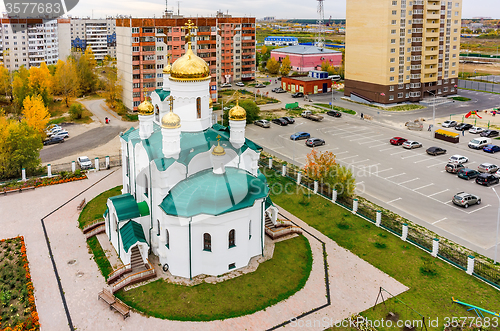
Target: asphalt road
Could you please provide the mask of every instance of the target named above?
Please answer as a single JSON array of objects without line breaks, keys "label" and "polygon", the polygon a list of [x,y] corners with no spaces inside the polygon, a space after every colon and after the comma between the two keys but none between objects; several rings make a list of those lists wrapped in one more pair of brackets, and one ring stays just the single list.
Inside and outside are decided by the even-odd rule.
[{"label": "asphalt road", "polygon": [[[262,146],[271,153],[300,166],[305,164],[307,154],[310,150],[303,141],[290,141],[289,136],[294,132],[305,131],[326,141],[326,145],[316,148],[321,151],[330,151],[335,154],[339,163],[351,168],[356,178],[358,194],[423,226],[489,257],[493,257],[494,251],[498,201],[492,189],[478,185],[473,180],[466,181],[444,171],[449,156],[459,154],[469,157],[470,161],[466,166],[474,168],[485,161],[500,165],[500,155],[492,155],[466,147],[466,143],[476,135],[466,133],[458,145],[432,139],[429,131],[415,132],[382,125],[368,121],[361,121],[358,116],[344,116],[340,119],[326,116],[323,122],[315,122],[299,118],[294,125],[283,127],[272,124],[271,129],[265,129],[252,125],[247,126],[246,136]],[[463,191],[479,195],[482,199],[482,204],[472,206],[467,209],[455,206],[451,201],[454,194]],[[412,150],[390,145],[389,139],[395,136],[400,136],[421,142],[424,147]],[[428,156],[425,151],[430,146],[439,146],[449,150],[445,156]]]}]

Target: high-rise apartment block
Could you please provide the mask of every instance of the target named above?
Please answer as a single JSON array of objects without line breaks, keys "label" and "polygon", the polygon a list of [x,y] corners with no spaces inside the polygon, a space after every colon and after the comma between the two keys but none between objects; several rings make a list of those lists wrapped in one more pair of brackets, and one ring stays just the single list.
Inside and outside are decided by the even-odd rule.
[{"label": "high-rise apartment block", "polygon": [[162,88],[163,82],[163,69],[167,63],[167,57],[173,62],[185,53],[185,25],[190,19],[195,25],[192,46],[194,52],[208,63],[212,79],[210,85],[210,92],[213,99],[217,99],[217,89],[219,84],[229,82],[255,79],[255,18],[245,17],[232,17],[220,14],[216,17],[170,18],[171,17],[143,19],[139,18],[116,19],[116,45],[118,75],[123,87],[123,93],[122,100],[127,108],[136,110],[138,105],[144,100],[144,89],[151,91]]},{"label": "high-rise apartment block", "polygon": [[44,61],[47,65],[56,64],[59,58],[64,58],[70,54],[69,35],[69,21],[66,19],[53,20],[49,21],[41,19],[22,19],[0,18],[0,60],[8,70],[17,70],[23,65],[27,68],[34,66],[39,66]]},{"label": "high-rise apartment block", "polygon": [[71,30],[71,46],[73,50],[80,51],[85,51],[87,47],[91,48],[96,59],[97,60],[102,60],[107,55],[113,58],[116,58],[116,18],[99,19],[79,18],[70,18]]},{"label": "high-rise apartment block", "polygon": [[456,93],[456,85],[458,81],[462,0],[445,1],[429,0],[347,0],[346,23],[345,84],[344,94],[355,99],[385,104],[397,103],[409,101],[415,102],[430,96],[444,96]]}]

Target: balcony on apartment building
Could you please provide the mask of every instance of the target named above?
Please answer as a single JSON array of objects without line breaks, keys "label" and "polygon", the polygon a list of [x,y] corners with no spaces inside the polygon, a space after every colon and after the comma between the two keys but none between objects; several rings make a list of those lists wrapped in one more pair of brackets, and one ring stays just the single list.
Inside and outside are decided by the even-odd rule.
[{"label": "balcony on apartment building", "polygon": [[440,20],[439,18],[437,19],[427,19],[425,25],[426,28],[431,28],[438,29],[439,31],[440,25]]},{"label": "balcony on apartment building", "polygon": [[435,11],[439,11],[441,10],[441,6],[440,1],[430,0],[428,1],[427,2],[426,9],[428,10]]}]

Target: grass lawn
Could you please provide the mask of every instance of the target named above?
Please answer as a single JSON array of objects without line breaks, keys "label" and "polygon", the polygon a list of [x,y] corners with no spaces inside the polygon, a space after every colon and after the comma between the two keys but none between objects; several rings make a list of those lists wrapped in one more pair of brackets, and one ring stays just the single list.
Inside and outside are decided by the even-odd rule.
[{"label": "grass lawn", "polygon": [[140,287],[127,291],[118,291],[116,296],[130,306],[150,316],[166,319],[175,320],[206,321],[230,318],[250,314],[282,301],[303,288],[309,276],[312,266],[312,253],[307,239],[301,235],[295,238],[276,243],[273,259],[260,264],[256,271],[216,284],[210,284],[204,283],[190,287],[168,283],[161,279]]},{"label": "grass lawn", "polygon": [[375,108],[376,108],[388,111],[407,111],[421,109],[427,108],[425,106],[417,104],[403,104],[405,105],[401,105],[390,107],[381,107],[375,106]]},{"label": "grass lawn", "polygon": [[462,102],[466,101],[470,101],[471,100],[470,98],[462,97],[450,97],[452,98],[448,98],[456,101],[462,101]]},{"label": "grass lawn", "polygon": [[[346,113],[354,115],[356,114],[356,112],[352,110],[337,106],[333,105],[333,110],[335,110]],[[319,106],[324,107],[329,109],[327,110],[322,111],[325,112],[332,109],[332,106],[328,104],[320,103],[315,103],[313,104]]]},{"label": "grass lawn", "polygon": [[[444,317],[453,317],[476,316],[474,312],[467,311],[464,307],[451,303],[452,296],[458,300],[472,304],[491,311],[499,311],[500,299],[499,291],[456,268],[438,259],[432,258],[431,255],[370,223],[317,195],[306,196],[306,189],[297,191],[294,183],[266,169],[273,201],[326,235],[337,243],[410,288],[396,298],[427,318],[435,319],[439,317],[439,328],[434,328],[427,326],[428,330],[443,330]],[[385,306],[379,304],[375,310],[370,309],[360,314],[372,320],[385,318],[389,311],[396,313],[403,319],[415,319],[419,316],[395,299],[388,299]],[[288,194],[273,194],[286,184]],[[377,299],[374,295],[373,302]]]}]

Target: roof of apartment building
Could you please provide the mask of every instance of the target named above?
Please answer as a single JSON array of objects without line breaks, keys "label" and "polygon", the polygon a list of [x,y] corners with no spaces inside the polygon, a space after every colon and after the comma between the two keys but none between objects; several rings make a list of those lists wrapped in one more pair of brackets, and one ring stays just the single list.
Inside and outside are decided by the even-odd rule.
[{"label": "roof of apartment building", "polygon": [[333,50],[325,48],[321,48],[316,46],[310,46],[296,45],[298,46],[293,46],[275,49],[271,52],[277,52],[295,54],[307,55],[320,54],[325,54],[342,53],[339,51]]}]

